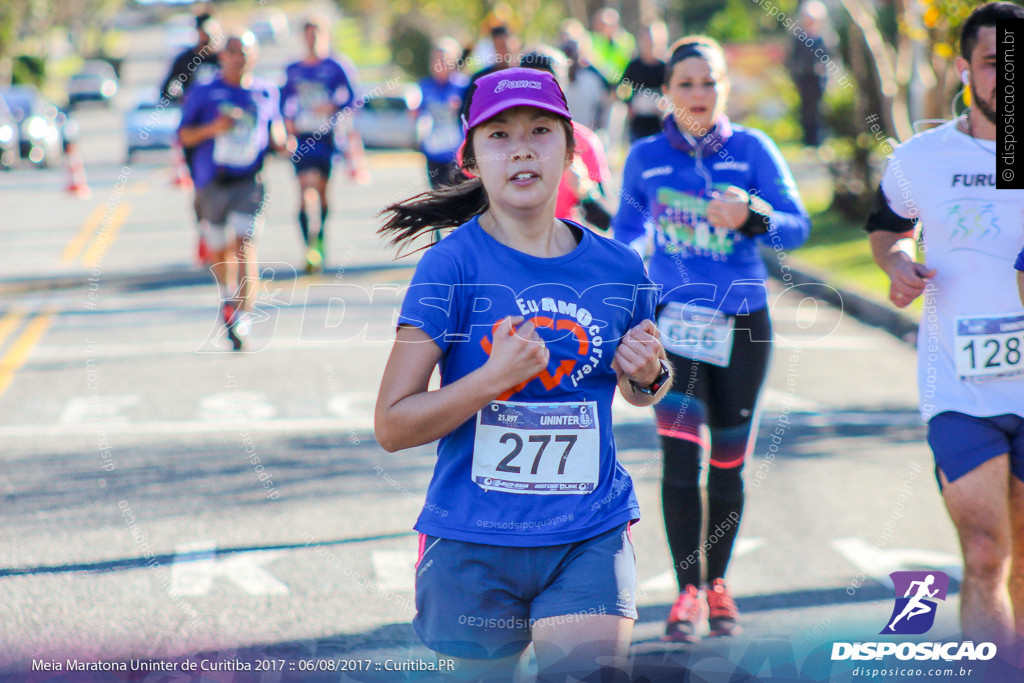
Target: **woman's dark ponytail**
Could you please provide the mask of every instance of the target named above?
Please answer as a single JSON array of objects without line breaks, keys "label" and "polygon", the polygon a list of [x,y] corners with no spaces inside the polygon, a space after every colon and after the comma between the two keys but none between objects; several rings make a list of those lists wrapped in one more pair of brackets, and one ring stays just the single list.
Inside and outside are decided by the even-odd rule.
[{"label": "woman's dark ponytail", "polygon": [[419,235],[439,229],[456,227],[485,212],[490,205],[481,178],[471,178],[456,185],[422,193],[404,201],[392,204],[385,208],[382,214],[392,214],[377,233],[390,236],[389,245],[405,246],[413,242]]}]

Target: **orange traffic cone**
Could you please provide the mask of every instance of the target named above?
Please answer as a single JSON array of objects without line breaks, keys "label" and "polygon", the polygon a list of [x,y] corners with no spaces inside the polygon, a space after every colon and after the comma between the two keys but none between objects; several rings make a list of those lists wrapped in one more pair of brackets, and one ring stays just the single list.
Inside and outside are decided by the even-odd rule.
[{"label": "orange traffic cone", "polygon": [[73,143],[68,143],[65,155],[65,162],[68,178],[67,184],[64,189],[68,194],[73,194],[83,199],[88,199],[91,195],[91,191],[88,185],[83,162],[77,149],[77,145]]},{"label": "orange traffic cone", "polygon": [[180,142],[174,141],[172,144],[172,179],[171,184],[184,189],[191,189],[193,184],[184,156]]}]

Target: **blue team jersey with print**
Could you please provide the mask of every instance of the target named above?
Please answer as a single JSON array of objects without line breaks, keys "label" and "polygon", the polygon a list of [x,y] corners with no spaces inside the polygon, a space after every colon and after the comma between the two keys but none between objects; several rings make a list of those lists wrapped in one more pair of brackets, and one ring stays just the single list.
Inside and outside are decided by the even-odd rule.
[{"label": "blue team jersey with print", "polygon": [[333,152],[333,115],[318,113],[317,109],[329,104],[340,109],[350,105],[355,97],[354,90],[355,76],[336,59],[329,57],[316,63],[296,62],[286,66],[286,82],[281,91],[281,105],[283,117],[293,122],[300,147],[313,156],[330,156]]},{"label": "blue team jersey with print", "polygon": [[262,168],[264,157],[269,146],[269,130],[272,122],[279,119],[279,89],[271,82],[256,77],[248,87],[229,85],[219,77],[209,83],[195,86],[191,89],[182,109],[180,128],[208,124],[223,114],[235,117],[237,122],[231,130],[194,147],[192,172],[196,188],[203,188],[217,178],[228,179],[255,174]]},{"label": "blue team jersey with print", "polygon": [[418,120],[422,126],[422,132],[420,138],[420,151],[432,162],[447,163],[455,160],[457,151],[463,140],[462,122],[459,116],[463,99],[469,82],[465,74],[453,73],[443,85],[432,77],[425,77],[418,82],[422,95],[421,105],[417,111]]},{"label": "blue team jersey with print", "polygon": [[647,277],[641,259],[627,247],[578,227],[583,238],[572,252],[556,258],[537,258],[505,246],[486,233],[475,217],[428,250],[420,261],[402,307],[399,324],[421,328],[441,350],[441,385],[449,385],[486,364],[496,326],[509,315],[534,321],[550,353],[549,367],[527,382],[506,392],[439,441],[438,457],[424,508],[414,528],[425,534],[468,542],[524,547],[569,543],[589,538],[640,516],[630,476],[617,460],[611,420],[616,377],[611,365],[619,340],[642,320],[653,318],[658,289]]},{"label": "blue team jersey with print", "polygon": [[[800,246],[809,236],[810,221],[798,195],[792,175],[773,142],[759,131],[733,124],[731,133],[717,153],[705,151],[701,158],[671,146],[665,132],[636,142],[631,149],[626,162],[618,211],[613,222],[613,237],[643,251],[650,236],[655,244],[648,265],[651,279],[663,286],[663,302],[696,303],[729,314],[758,311],[767,305],[766,270],[759,247],[766,244],[779,251]],[[771,205],[772,210],[769,233],[749,238],[733,230],[717,230],[708,224],[706,213],[710,192],[723,190],[730,185],[740,187]]]}]

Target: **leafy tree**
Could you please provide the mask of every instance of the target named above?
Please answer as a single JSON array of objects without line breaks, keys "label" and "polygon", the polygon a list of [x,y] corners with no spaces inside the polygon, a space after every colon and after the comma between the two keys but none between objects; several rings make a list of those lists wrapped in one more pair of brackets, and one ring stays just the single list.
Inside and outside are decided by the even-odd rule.
[{"label": "leafy tree", "polygon": [[871,159],[889,148],[881,144],[888,135],[902,142],[912,136],[918,120],[949,118],[951,97],[960,87],[959,77],[954,73],[953,62],[959,27],[974,6],[961,0],[894,0],[880,7],[867,0],[839,0],[847,15],[841,19],[842,54],[856,84],[851,92],[841,94],[842,112],[834,112],[830,119],[840,138],[837,145],[841,153],[832,170],[837,182],[836,201],[852,215],[866,210],[871,198],[878,166]]},{"label": "leafy tree", "polygon": [[20,37],[20,28],[29,13],[29,0],[3,0],[0,4],[0,86],[10,83],[12,74],[13,66],[12,58],[15,53],[17,43]]}]

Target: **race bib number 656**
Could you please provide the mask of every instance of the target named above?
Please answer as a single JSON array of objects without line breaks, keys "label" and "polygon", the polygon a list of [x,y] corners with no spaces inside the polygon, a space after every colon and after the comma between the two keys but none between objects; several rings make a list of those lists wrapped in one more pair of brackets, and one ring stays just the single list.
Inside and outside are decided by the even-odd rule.
[{"label": "race bib number 656", "polygon": [[657,324],[663,345],[666,350],[677,355],[713,364],[722,367],[728,366],[731,356],[735,319],[715,309],[697,306],[690,304],[684,305],[677,302],[669,302],[659,314]]},{"label": "race bib number 656", "polygon": [[478,412],[473,457],[472,480],[483,489],[525,494],[588,494],[595,490],[599,480],[600,452],[600,435],[596,402],[532,403],[493,401]]}]

